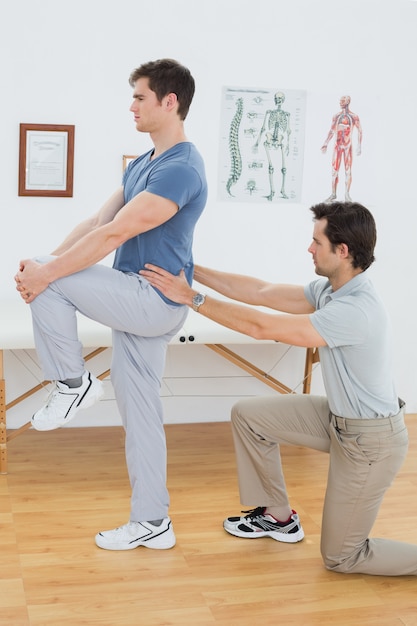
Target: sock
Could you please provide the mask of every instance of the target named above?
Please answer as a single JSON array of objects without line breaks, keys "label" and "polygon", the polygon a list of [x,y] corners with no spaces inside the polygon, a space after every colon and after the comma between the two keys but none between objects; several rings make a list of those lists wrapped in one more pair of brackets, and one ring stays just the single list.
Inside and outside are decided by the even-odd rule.
[{"label": "sock", "polygon": [[281,520],[279,519],[275,516],[270,513],[265,513],[265,511],[264,510],[264,514],[266,514],[273,518],[275,521],[283,525],[285,525],[291,522],[292,521],[291,518],[293,513],[285,520]]},{"label": "sock", "polygon": [[64,381],[58,381],[66,385],[70,388],[76,388],[81,386],[82,384],[82,377],[77,377],[77,378],[62,380]]},{"label": "sock", "polygon": [[155,520],[149,521],[148,519],[148,522],[157,527],[158,527],[162,524],[163,520],[164,519],[158,519],[160,520]]}]

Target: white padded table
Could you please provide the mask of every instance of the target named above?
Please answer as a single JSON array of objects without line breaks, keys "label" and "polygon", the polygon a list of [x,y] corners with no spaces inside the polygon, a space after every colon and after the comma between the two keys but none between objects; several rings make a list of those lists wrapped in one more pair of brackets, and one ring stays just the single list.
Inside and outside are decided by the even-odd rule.
[{"label": "white padded table", "polygon": [[[32,327],[30,308],[18,297],[0,301],[0,474],[7,474],[7,445],[9,441],[31,427],[30,421],[17,430],[7,433],[7,410],[14,406],[40,389],[50,381],[45,381],[28,390],[10,403],[6,403],[6,378],[4,369],[3,350],[35,349]],[[224,345],[257,344],[276,343],[272,341],[260,341],[226,328],[197,313],[190,311],[183,328],[172,340],[170,344],[203,344],[223,357],[257,378],[280,393],[295,393],[291,389],[255,366]],[[111,346],[111,329],[80,315],[78,319],[79,337],[84,347],[93,349],[85,356],[86,361],[93,358]],[[318,361],[318,351],[314,348],[307,348],[303,382],[303,393],[310,393],[312,368],[314,363]],[[102,379],[109,375],[109,369],[97,376]]]}]

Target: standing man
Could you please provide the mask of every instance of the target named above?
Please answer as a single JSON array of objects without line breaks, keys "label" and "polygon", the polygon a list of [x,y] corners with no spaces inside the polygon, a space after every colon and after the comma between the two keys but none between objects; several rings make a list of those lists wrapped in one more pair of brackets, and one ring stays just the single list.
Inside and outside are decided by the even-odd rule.
[{"label": "standing man", "polygon": [[[37,260],[23,260],[15,277],[21,296],[31,307],[37,352],[46,378],[56,382],[48,401],[31,419],[36,430],[51,430],[67,424],[79,410],[92,405],[102,394],[100,381],[86,371],[76,328],[76,311],[114,329],[111,377],[126,436],[126,459],[132,491],[130,521],[121,527],[96,534],[96,542],[99,547],[112,550],[128,550],[143,545],[150,548],[165,549],[175,545],[175,536],[168,513],[169,495],[166,486],[166,446],[161,402],[159,394],[168,343],[183,324],[188,310],[169,299],[137,272],[150,261],[177,275],[182,269],[190,282],[193,274],[192,244],[195,225],[206,204],[207,188],[203,161],[195,146],[186,139],[184,122],[194,94],[195,82],[188,69],[172,59],[163,59],[143,64],[132,72],[129,81],[133,89],[133,102],[131,108],[138,132],[150,133],[154,148],[127,165],[121,186],[95,215],[76,227],[50,257]],[[96,264],[112,251],[116,251],[113,268]]]},{"label": "standing man", "polygon": [[351,99],[350,96],[341,96],[340,103],[341,110],[333,116],[331,127],[327,137],[321,149],[322,153],[326,153],[328,144],[334,135],[335,140],[332,158],[332,192],[326,202],[333,202],[337,197],[337,188],[339,177],[339,172],[342,158],[344,162],[345,174],[345,201],[351,201],[350,193],[350,189],[352,181],[352,162],[353,158],[352,145],[352,137],[354,128],[356,128],[358,133],[357,156],[361,155],[362,133],[362,129],[358,115],[352,112],[349,108]]},{"label": "standing man", "polygon": [[371,213],[359,203],[335,203],[313,205],[314,223],[313,240],[309,248],[318,278],[305,287],[270,283],[253,278],[197,267],[195,277],[198,281],[233,300],[272,309],[271,314],[232,302],[207,297],[189,287],[183,275],[174,277],[158,267],[150,266],[140,273],[173,300],[192,306],[205,316],[230,328],[258,339],[270,339],[297,346],[318,347],[327,397],[295,394],[250,398],[238,402],[232,409],[232,426],[236,450],[241,502],[248,506],[258,505],[244,516],[229,517],[224,522],[224,529],[232,535],[245,538],[270,537],[278,541],[295,543],[303,539],[304,533],[298,515],[290,506],[281,464],[279,444],[301,445],[329,453],[330,463],[322,523],[321,550],[326,569],[338,572],[383,575],[417,575],[417,545],[386,539],[368,538],[384,496],[403,463],[408,447],[408,437],[404,420],[405,404],[398,399],[393,381],[390,325],[385,309],[366,272],[375,259],[376,227]]}]

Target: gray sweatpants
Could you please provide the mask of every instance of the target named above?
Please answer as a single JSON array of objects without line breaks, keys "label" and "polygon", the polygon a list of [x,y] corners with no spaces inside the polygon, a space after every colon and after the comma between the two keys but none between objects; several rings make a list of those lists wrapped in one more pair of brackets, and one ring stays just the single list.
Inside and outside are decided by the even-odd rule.
[{"label": "gray sweatpants", "polygon": [[[404,406],[395,417],[376,419],[346,419],[331,415],[326,397],[293,394],[287,395],[245,399],[237,403],[232,410],[232,424],[237,462],[241,504],[248,506],[290,506],[281,463],[279,443],[302,446],[329,453],[330,461],[327,486],[322,519],[321,552],[326,568],[339,572],[394,576],[410,574],[417,575],[417,545],[396,541],[369,537],[384,495],[402,465],[408,449],[408,436],[404,420]],[[393,515],[393,525],[396,517],[402,515],[400,510]]]},{"label": "gray sweatpants", "polygon": [[[188,311],[187,307],[170,305],[164,302],[147,281],[137,274],[127,274],[102,265],[95,266],[56,281],[35,299],[31,305],[36,350],[46,379],[61,380],[81,376],[85,370],[82,347],[77,335],[76,311],[113,329],[113,350],[111,366],[111,378],[126,435],[125,452],[132,492],[130,519],[136,521],[156,520],[168,516],[169,496],[166,485],[166,447],[160,391],[168,343],[184,323]],[[47,257],[36,260],[46,261]]]}]

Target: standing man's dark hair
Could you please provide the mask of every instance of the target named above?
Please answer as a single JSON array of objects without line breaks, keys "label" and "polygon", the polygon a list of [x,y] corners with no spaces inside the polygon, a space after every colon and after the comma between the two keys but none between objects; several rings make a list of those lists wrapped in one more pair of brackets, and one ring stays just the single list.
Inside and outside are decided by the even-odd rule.
[{"label": "standing man's dark hair", "polygon": [[375,260],[374,253],[377,237],[375,220],[369,210],[361,204],[354,202],[338,202],[326,203],[322,202],[311,207],[315,220],[326,219],[327,225],[324,232],[332,245],[333,249],[343,243],[347,245],[351,256],[353,268],[368,269]]},{"label": "standing man's dark hair", "polygon": [[170,93],[175,93],[178,101],[178,114],[182,120],[185,120],[195,92],[195,82],[193,77],[188,69],[173,59],[166,58],[145,63],[133,70],[129,78],[129,83],[132,87],[139,78],[148,78],[149,87],[156,95],[160,103],[164,97]]}]

